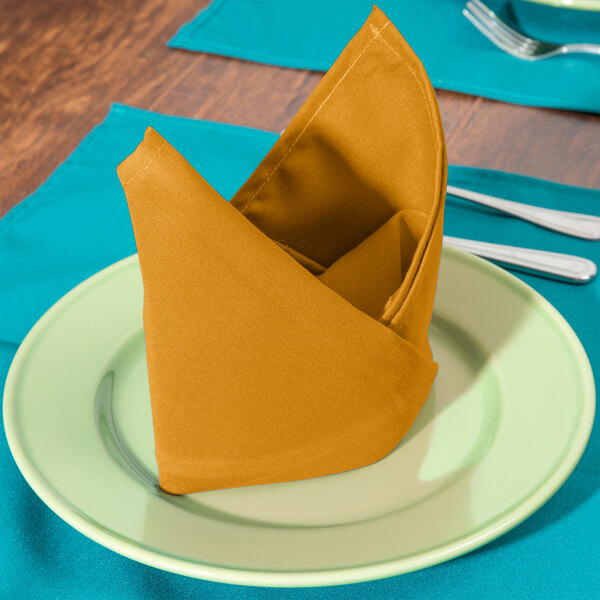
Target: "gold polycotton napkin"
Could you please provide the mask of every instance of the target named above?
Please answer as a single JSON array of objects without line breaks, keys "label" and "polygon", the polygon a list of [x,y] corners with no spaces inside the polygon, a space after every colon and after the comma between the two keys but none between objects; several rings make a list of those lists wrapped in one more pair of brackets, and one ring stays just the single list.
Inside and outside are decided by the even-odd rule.
[{"label": "gold polycotton napkin", "polygon": [[385,457],[405,435],[428,396],[437,369],[426,337],[432,312],[441,249],[446,162],[443,134],[434,92],[419,60],[384,14],[376,8],[257,168],[228,204],[157,132],[149,128],[142,143],[118,168],[131,213],[144,287],[144,324],[148,371],[160,487],[175,494],[323,476],[364,466]]}]

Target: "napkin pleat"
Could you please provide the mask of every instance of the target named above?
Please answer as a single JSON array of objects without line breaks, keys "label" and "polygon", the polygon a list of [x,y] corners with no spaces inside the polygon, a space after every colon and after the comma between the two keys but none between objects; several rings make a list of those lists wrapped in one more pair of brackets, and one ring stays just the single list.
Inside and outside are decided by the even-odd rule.
[{"label": "napkin pleat", "polygon": [[[274,239],[281,240],[325,267],[358,244],[400,209],[411,207],[429,211],[439,200],[440,181],[443,171],[443,138],[435,96],[422,66],[402,37],[381,11],[375,8],[367,24],[360,30],[311,95],[253,174],[230,201],[265,233]],[[334,226],[337,236],[328,235]]]},{"label": "napkin pleat", "polygon": [[[324,273],[318,276],[319,280],[345,298],[360,310],[376,319],[380,317],[386,304],[402,283],[404,273],[407,271],[416,243],[406,225],[402,213],[398,213],[357,246],[334,262]],[[403,252],[403,247],[409,250]]]},{"label": "napkin pleat", "polygon": [[[443,205],[447,166],[443,134],[435,95],[422,65],[398,31],[378,8],[374,8],[371,16],[324,77],[252,175],[230,200],[247,218],[315,273],[321,273],[401,211],[412,235],[403,237],[405,267],[403,280],[378,313],[382,321],[427,351],[428,343],[421,324],[432,307],[435,288],[426,290],[416,281],[418,272],[435,273],[441,249]],[[419,240],[415,248],[410,248],[413,239]],[[428,244],[433,244],[432,251],[425,253]]]}]

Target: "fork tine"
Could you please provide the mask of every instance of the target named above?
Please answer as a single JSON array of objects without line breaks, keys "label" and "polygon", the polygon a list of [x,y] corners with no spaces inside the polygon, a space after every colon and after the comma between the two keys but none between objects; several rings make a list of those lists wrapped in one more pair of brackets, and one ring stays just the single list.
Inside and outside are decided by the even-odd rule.
[{"label": "fork tine", "polygon": [[480,32],[482,34],[495,45],[511,55],[520,56],[520,55],[514,44],[507,45],[503,40],[504,39],[499,38],[496,30],[491,29],[480,20],[466,8],[463,8],[463,14]]},{"label": "fork tine", "polygon": [[563,55],[570,53],[579,53],[600,55],[600,44],[569,43],[569,44],[546,41],[529,37],[523,34],[506,23],[484,4],[483,0],[467,0],[462,13],[481,34],[498,47],[505,52],[523,60],[534,61],[551,57]]},{"label": "fork tine", "polygon": [[511,27],[507,24],[492,10],[480,0],[470,0],[469,3],[474,5],[490,19],[494,21],[498,26],[500,28],[508,34],[520,41],[529,43],[534,41],[534,40]]},{"label": "fork tine", "polygon": [[490,29],[494,31],[496,35],[505,40],[506,42],[516,46],[522,45],[523,41],[516,37],[511,35],[503,28],[499,24],[496,18],[490,16],[490,11],[482,10],[475,1],[469,0],[466,5],[468,8],[476,18]]},{"label": "fork tine", "polygon": [[469,1],[467,6],[473,15],[485,26],[493,33],[495,38],[501,40],[507,45],[513,47],[515,51],[529,52],[529,47],[533,44],[526,41],[523,41],[510,33],[511,29],[500,26],[497,17],[493,18],[489,17],[487,12],[481,11],[473,2]]}]

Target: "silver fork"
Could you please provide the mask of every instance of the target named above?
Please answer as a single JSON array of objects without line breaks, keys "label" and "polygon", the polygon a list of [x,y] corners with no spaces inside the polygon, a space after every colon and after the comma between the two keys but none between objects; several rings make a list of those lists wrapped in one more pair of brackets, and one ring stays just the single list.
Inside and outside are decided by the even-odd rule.
[{"label": "silver fork", "polygon": [[600,55],[600,44],[582,43],[556,44],[529,37],[505,23],[495,13],[479,0],[469,0],[463,9],[463,14],[481,33],[499,48],[511,55],[524,60],[535,61],[559,55],[578,53]]}]

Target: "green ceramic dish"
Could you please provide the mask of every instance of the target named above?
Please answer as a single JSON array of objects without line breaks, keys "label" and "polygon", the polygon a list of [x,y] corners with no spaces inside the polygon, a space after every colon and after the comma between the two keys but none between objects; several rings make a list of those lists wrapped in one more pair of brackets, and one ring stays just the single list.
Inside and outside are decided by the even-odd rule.
[{"label": "green ceramic dish", "polygon": [[600,0],[523,0],[525,1],[537,3],[559,8],[563,8],[583,10],[594,11],[600,11]]},{"label": "green ceramic dish", "polygon": [[175,497],[161,492],[157,486],[142,325],[142,286],[137,258],[132,256],[95,275],[65,296],[41,318],[20,347],[9,372],[4,399],[4,423],[11,451],[26,480],[49,507],[79,531],[118,553],[159,568],[195,577],[240,584],[278,586],[312,586],[341,584],[391,576],[436,564],[473,550],[508,531],[541,506],[564,482],[581,456],[591,430],[595,403],[592,373],[586,355],[571,328],[547,301],[513,276],[485,261],[445,248],[430,338],[440,369],[431,395],[409,434],[388,457],[371,466],[336,475],[297,482],[232,489]]}]

